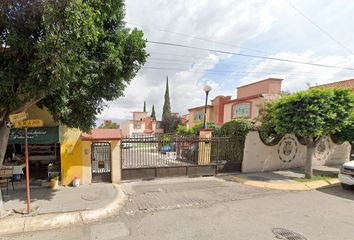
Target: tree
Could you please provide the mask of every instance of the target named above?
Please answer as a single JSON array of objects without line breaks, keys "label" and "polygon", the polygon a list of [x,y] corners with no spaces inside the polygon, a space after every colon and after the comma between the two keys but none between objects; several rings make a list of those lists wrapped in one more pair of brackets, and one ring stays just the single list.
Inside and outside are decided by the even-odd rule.
[{"label": "tree", "polygon": [[151,117],[155,122],[156,120],[156,115],[154,105],[154,103],[152,107]]},{"label": "tree", "polygon": [[126,28],[124,23],[125,9],[124,0],[69,0],[53,1],[1,0],[0,5],[0,168],[2,164],[8,141],[9,131],[4,125],[10,114],[25,111],[34,104],[47,107],[55,120],[70,127],[79,128],[84,131],[88,131],[95,123],[96,115],[100,113],[105,106],[104,101],[109,101],[122,96],[125,88],[132,80],[146,60],[146,45],[142,31]]},{"label": "tree", "polygon": [[181,123],[181,119],[178,117],[174,115],[168,115],[170,116],[166,116],[161,122],[161,126],[164,130],[165,133],[175,133],[177,129],[178,125],[182,124]]},{"label": "tree", "polygon": [[166,86],[164,98],[164,103],[163,107],[162,120],[169,118],[170,118],[171,114],[170,97],[169,92],[169,88],[168,77],[167,75],[166,82]]},{"label": "tree", "polygon": [[143,110],[143,112],[146,112],[146,101],[144,101]]},{"label": "tree", "polygon": [[101,129],[118,129],[119,127],[119,125],[117,123],[113,122],[106,122],[102,124],[98,127]]},{"label": "tree", "polygon": [[297,136],[305,139],[307,146],[307,150],[305,168],[305,178],[311,178],[313,174],[313,157],[315,150],[317,144],[321,138],[335,133],[341,131],[347,124],[353,110],[354,104],[354,96],[350,89],[318,89],[316,88],[299,92],[283,97],[272,104],[271,115],[275,125],[275,130],[280,134],[293,133]]}]

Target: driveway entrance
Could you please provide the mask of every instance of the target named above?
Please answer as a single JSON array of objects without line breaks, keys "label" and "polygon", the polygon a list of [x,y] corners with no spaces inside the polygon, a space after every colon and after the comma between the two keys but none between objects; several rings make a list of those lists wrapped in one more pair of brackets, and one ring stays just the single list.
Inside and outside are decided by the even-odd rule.
[{"label": "driveway entrance", "polygon": [[202,138],[195,136],[186,136],[162,134],[164,135],[154,135],[142,136],[131,138],[123,138],[121,142],[122,170],[122,180],[139,179],[147,179],[167,177],[186,176],[205,176],[216,175],[220,172],[231,172],[240,171],[241,167],[243,146],[238,138],[222,137]]}]

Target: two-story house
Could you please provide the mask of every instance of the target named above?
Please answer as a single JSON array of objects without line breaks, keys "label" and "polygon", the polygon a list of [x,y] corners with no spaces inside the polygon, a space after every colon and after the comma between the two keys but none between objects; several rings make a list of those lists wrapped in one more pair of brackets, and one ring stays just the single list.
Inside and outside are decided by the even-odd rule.
[{"label": "two-story house", "polygon": [[148,114],[147,112],[133,112],[133,117],[131,120],[127,120],[122,123],[121,127],[123,136],[134,137],[145,135],[148,135],[156,133],[163,133],[163,129],[161,129],[159,125],[160,125],[158,121],[153,120]]},{"label": "two-story house", "polygon": [[[259,113],[260,106],[266,101],[271,101],[280,97],[281,89],[282,79],[273,78],[269,78],[257,82],[241,86],[237,88],[237,99],[231,99],[231,96],[218,96],[211,100],[211,104],[207,105],[206,116],[208,122],[212,122],[219,126],[233,119],[240,118],[252,120],[256,119]],[[196,124],[203,121],[204,118],[205,106],[198,106],[187,110],[189,111],[188,118],[188,126],[192,127]]]}]

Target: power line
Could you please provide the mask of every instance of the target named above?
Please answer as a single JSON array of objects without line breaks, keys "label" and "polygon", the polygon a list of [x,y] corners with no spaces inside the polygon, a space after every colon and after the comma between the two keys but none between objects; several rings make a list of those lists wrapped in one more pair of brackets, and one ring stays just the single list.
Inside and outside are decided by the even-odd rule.
[{"label": "power line", "polygon": [[168,30],[154,28],[154,29],[138,24],[134,23],[127,22],[128,24],[136,26],[150,30],[161,32],[169,33],[171,34],[178,35],[189,38],[207,42],[215,43],[221,45],[228,46],[232,47],[246,50],[256,52],[270,54],[270,53],[256,49],[248,48],[235,45],[227,43],[220,42],[204,38],[196,36],[194,36],[183,33],[176,32]]},{"label": "power line", "polygon": [[[319,78],[315,75],[317,74],[311,75],[301,74],[297,73],[291,74],[284,72],[274,72],[254,71],[242,71],[222,70],[196,69],[177,68],[169,67],[149,66],[143,66],[142,69],[152,70],[171,71],[190,71],[196,73],[220,74],[224,74],[231,73],[233,77],[234,76],[243,76],[247,74],[260,75],[282,75],[287,79],[299,79],[306,78],[310,80],[312,79],[310,78],[314,78],[318,79]],[[289,77],[289,76],[293,76],[294,77]]]},{"label": "power line", "polygon": [[255,55],[239,53],[229,51],[221,50],[206,48],[190,46],[181,44],[165,42],[147,40],[147,42],[154,44],[169,46],[185,48],[192,49],[207,51],[220,53],[234,55],[245,57],[256,58],[277,61],[292,63],[322,67],[340,69],[350,70],[354,71],[354,68],[337,66],[331,65],[313,63],[309,62],[305,62],[294,60],[281,58],[269,57],[259,55]]},{"label": "power line", "polygon": [[336,39],[328,32],[317,24],[307,16],[306,15],[306,14],[299,9],[294,6],[290,1],[286,0],[286,1],[290,7],[294,9],[297,12],[309,22],[324,34],[333,41],[347,51],[351,54],[354,54],[352,50],[347,47],[342,43]]}]

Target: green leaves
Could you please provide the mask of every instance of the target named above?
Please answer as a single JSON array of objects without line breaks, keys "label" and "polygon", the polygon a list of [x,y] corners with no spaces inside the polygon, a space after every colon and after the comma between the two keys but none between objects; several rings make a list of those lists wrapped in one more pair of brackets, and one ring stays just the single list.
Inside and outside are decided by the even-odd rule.
[{"label": "green leaves", "polygon": [[104,106],[104,101],[109,101],[122,96],[125,88],[135,76],[139,69],[146,61],[146,43],[143,37],[143,32],[136,29],[130,30],[124,26],[124,2],[120,0],[77,0],[43,1],[6,0],[0,2],[0,43],[9,46],[5,51],[0,47],[0,110],[14,112],[32,99],[36,99],[40,96],[46,96],[39,104],[47,107],[55,119],[69,126],[88,130],[94,125],[95,115],[100,113]]},{"label": "green leaves", "polygon": [[271,120],[275,127],[275,131],[280,134],[291,133],[303,138],[313,137],[313,138],[326,136],[337,132],[345,126],[353,110],[354,104],[354,96],[350,89],[311,89],[310,90],[298,92],[281,98],[272,104],[269,115]]},{"label": "green leaves", "polygon": [[232,136],[245,138],[249,131],[253,129],[254,127],[253,123],[249,122],[251,121],[240,119],[235,119],[222,125],[221,130],[221,134],[227,136]]}]

